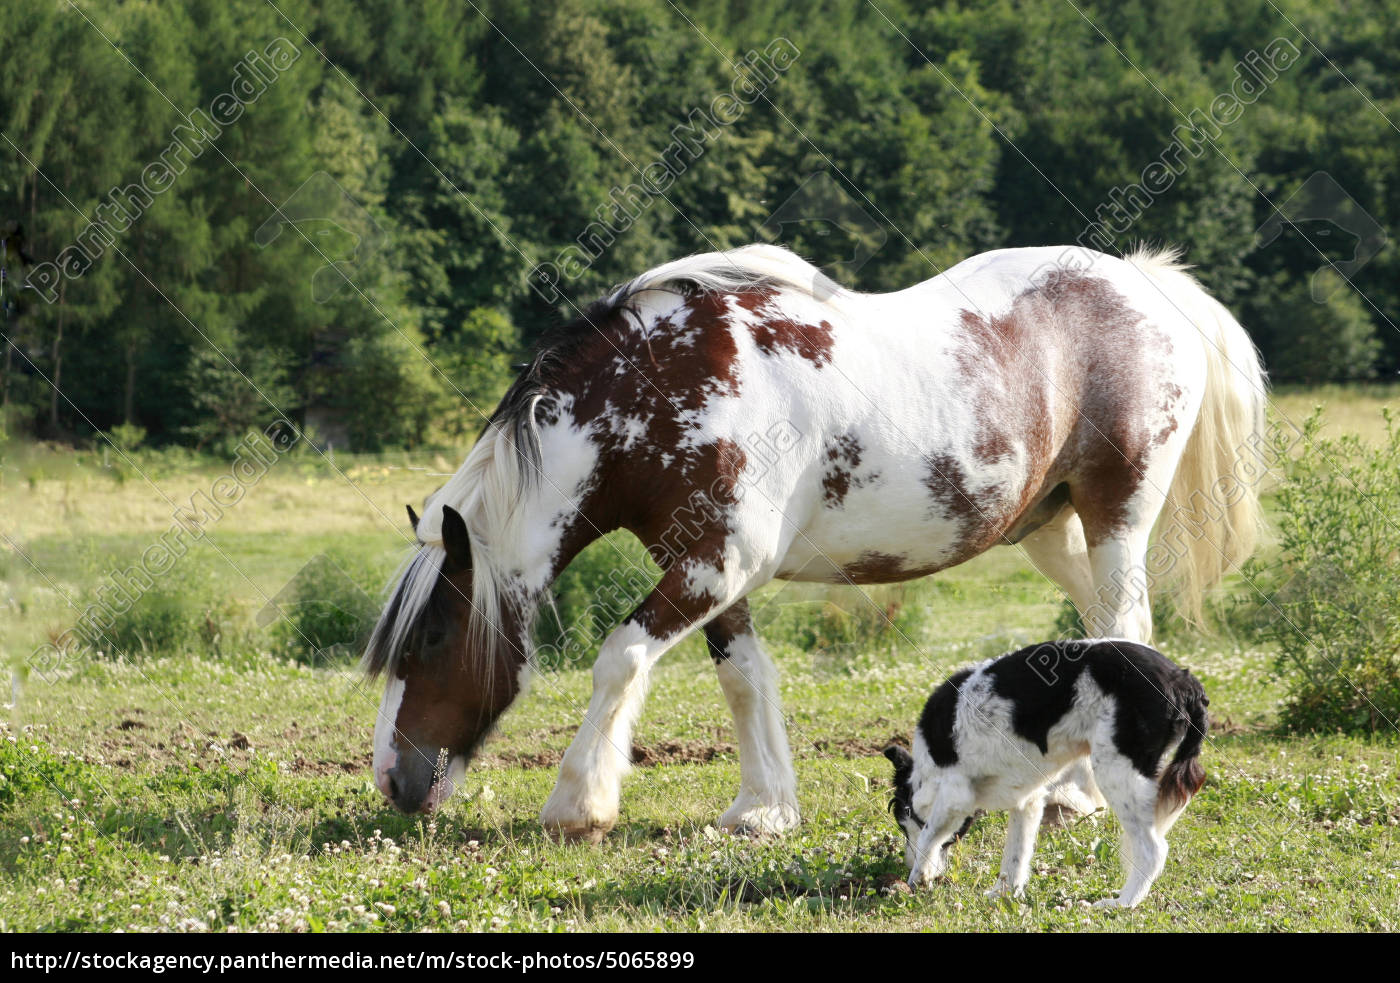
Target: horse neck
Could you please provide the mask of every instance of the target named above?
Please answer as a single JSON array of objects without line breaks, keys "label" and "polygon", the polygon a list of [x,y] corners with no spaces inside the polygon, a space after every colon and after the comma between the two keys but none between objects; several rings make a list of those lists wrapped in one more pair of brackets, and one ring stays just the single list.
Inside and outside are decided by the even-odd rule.
[{"label": "horse neck", "polygon": [[600,464],[580,432],[562,433],[565,428],[556,424],[540,431],[540,452],[537,464],[517,456],[512,442],[501,438],[490,465],[480,467],[468,522],[476,545],[481,547],[480,561],[488,564],[505,601],[525,610],[529,610],[580,550],[616,525],[599,506],[601,495],[595,473]]}]

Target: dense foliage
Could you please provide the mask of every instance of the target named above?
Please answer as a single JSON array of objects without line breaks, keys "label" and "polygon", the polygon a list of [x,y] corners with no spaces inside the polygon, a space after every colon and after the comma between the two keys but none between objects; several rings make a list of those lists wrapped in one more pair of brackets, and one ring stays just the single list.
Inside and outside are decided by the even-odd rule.
[{"label": "dense foliage", "polygon": [[[1288,684],[1288,698],[1281,710],[1281,723],[1292,729],[1391,734],[1400,720],[1400,619],[1394,604],[1400,592],[1400,529],[1395,522],[1395,503],[1400,495],[1400,422],[1387,411],[1385,440],[1374,447],[1353,434],[1323,439],[1320,414],[1314,414],[1304,425],[1303,449],[1289,464],[1287,480],[1279,486],[1276,531],[1280,546],[1251,561],[1245,574],[1256,591],[1239,602],[1258,637],[1278,648],[1277,668]],[[1279,450],[1286,451],[1287,437],[1279,436]]]},{"label": "dense foliage", "polygon": [[[907,286],[980,249],[1080,241],[1090,224],[1117,213],[1108,249],[1143,239],[1181,243],[1207,283],[1254,331],[1277,378],[1362,378],[1400,367],[1395,250],[1377,249],[1400,210],[1399,116],[1400,0],[1339,5],[1311,0],[903,3],[838,0],[801,8],[772,0],[569,0],[547,4],[434,0],[187,0],[158,4],[5,0],[0,86],[0,229],[6,269],[1,421],[12,430],[79,440],[123,422],[144,428],[150,442],[211,446],[280,410],[359,448],[462,443],[500,392],[513,361],[548,328],[609,284],[670,257],[776,236],[864,290]],[[543,262],[567,268],[558,296],[531,289],[530,269]],[[1164,169],[1186,117],[1203,123],[1163,189]],[[191,113],[226,124],[192,143]],[[644,189],[643,175],[675,174],[658,195]],[[795,51],[785,67],[773,53],[780,37]],[[1316,273],[1334,261],[1348,280]]]}]

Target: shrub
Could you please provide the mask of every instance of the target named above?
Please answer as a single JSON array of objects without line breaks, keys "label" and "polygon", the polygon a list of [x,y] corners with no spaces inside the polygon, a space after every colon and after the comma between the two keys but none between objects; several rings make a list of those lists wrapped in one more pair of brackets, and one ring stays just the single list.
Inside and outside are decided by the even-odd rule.
[{"label": "shrub", "polygon": [[145,429],[139,425],[128,423],[123,423],[114,426],[108,431],[100,436],[97,442],[99,446],[109,441],[120,451],[128,453],[133,452],[144,443],[147,433]]},{"label": "shrub", "polygon": [[[191,651],[219,655],[242,633],[240,611],[230,602],[216,597],[208,569],[187,557],[177,570],[158,580],[123,611],[117,611],[109,604],[108,609],[113,615],[113,623],[103,631],[97,647],[113,655],[132,657],[140,653]],[[101,598],[102,594],[95,592],[83,607]]]},{"label": "shrub", "polygon": [[912,582],[852,588],[812,584],[784,584],[775,594],[753,602],[754,616],[764,640],[774,645],[787,645],[806,652],[828,656],[834,664],[851,663],[852,658],[887,646],[911,643],[917,646],[923,641],[931,603],[925,586]]},{"label": "shrub", "polygon": [[320,554],[306,564],[278,594],[258,620],[264,624],[276,619],[272,626],[273,637],[297,660],[309,662],[344,662],[356,659],[379,611],[379,603],[376,598],[385,580],[384,573],[361,560],[341,553]]},{"label": "shrub", "polygon": [[[1328,270],[1318,273],[1315,284],[1300,282],[1281,290],[1268,315],[1274,327],[1265,342],[1270,351],[1269,370],[1274,379],[1310,383],[1372,379],[1382,345],[1367,304],[1336,274]],[[1314,300],[1314,290],[1324,299],[1321,303]]]},{"label": "shrub", "polygon": [[1367,446],[1356,435],[1320,439],[1321,415],[1316,412],[1305,422],[1301,453],[1288,464],[1286,477],[1277,494],[1278,549],[1247,564],[1245,574],[1268,596],[1267,602],[1249,598],[1241,603],[1262,605],[1257,631],[1262,640],[1278,645],[1277,670],[1289,688],[1280,723],[1293,730],[1390,731],[1400,719],[1400,618],[1395,603],[1400,591],[1400,427],[1387,409],[1385,438],[1378,447]]},{"label": "shrub", "polygon": [[557,578],[552,593],[553,605],[542,612],[535,625],[535,664],[543,669],[591,666],[602,640],[648,595],[660,577],[659,570],[636,539],[624,533],[612,533],[584,549]]}]

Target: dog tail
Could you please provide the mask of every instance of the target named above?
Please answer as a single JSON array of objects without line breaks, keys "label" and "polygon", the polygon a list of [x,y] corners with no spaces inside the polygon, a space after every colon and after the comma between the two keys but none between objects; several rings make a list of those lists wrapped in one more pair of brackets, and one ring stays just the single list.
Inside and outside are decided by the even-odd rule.
[{"label": "dog tail", "polygon": [[1199,681],[1183,668],[1174,681],[1169,694],[1176,706],[1179,717],[1185,724],[1185,730],[1173,758],[1163,771],[1159,780],[1158,813],[1175,813],[1186,805],[1204,783],[1205,773],[1199,759],[1202,743],[1209,726],[1207,708],[1209,701]]}]

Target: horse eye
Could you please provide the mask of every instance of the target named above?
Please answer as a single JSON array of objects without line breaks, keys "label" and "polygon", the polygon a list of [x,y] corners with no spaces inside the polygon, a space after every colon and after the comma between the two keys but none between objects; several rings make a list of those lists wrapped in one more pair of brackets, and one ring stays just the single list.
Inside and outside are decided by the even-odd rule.
[{"label": "horse eye", "polygon": [[425,637],[425,644],[430,647],[434,647],[441,644],[445,636],[443,631],[429,631]]}]

